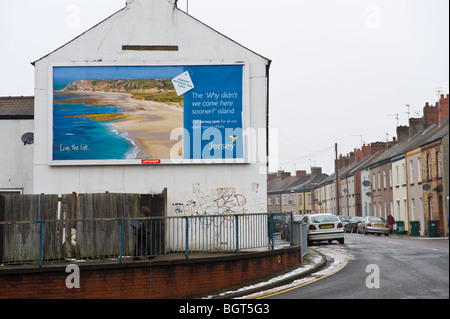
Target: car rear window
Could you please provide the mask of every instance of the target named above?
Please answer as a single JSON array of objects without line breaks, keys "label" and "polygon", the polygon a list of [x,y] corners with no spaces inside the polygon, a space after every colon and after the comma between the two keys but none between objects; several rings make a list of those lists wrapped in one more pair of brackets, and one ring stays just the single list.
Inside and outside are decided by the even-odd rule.
[{"label": "car rear window", "polygon": [[334,222],[338,221],[338,219],[336,216],[330,215],[320,215],[316,216],[313,216],[311,217],[313,222],[316,223]]},{"label": "car rear window", "polygon": [[384,219],[379,217],[370,217],[369,219],[370,221],[379,222],[384,222]]}]

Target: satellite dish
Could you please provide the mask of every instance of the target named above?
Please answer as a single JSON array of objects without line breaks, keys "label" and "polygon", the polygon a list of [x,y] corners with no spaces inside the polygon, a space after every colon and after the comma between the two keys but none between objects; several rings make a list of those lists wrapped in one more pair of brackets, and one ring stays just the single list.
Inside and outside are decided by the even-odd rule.
[{"label": "satellite dish", "polygon": [[370,181],[368,180],[364,180],[362,183],[363,186],[368,187],[371,185]]},{"label": "satellite dish", "polygon": [[423,186],[423,190],[427,191],[431,189],[431,186],[428,184],[424,184]]},{"label": "satellite dish", "polygon": [[34,133],[28,132],[30,133],[24,133],[26,134],[22,135],[21,139],[25,146],[26,145],[28,144],[31,145],[34,143]]},{"label": "satellite dish", "polygon": [[369,197],[373,194],[371,192],[367,192],[366,195],[367,196]]}]

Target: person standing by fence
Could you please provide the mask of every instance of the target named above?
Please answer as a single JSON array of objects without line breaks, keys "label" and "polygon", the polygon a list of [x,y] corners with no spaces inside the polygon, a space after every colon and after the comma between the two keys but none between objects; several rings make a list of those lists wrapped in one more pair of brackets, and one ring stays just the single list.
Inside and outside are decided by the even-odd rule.
[{"label": "person standing by fence", "polygon": [[393,234],[394,232],[393,227],[394,229],[395,220],[394,218],[390,213],[387,219],[389,226],[390,230],[390,234]]},{"label": "person standing by fence", "polygon": [[143,219],[137,219],[132,222],[131,225],[134,229],[135,235],[135,240],[134,259],[137,260],[144,254],[150,258],[151,252],[150,232],[150,228],[148,224],[149,220],[147,219],[150,215],[150,208],[146,206],[142,206],[139,218]]}]

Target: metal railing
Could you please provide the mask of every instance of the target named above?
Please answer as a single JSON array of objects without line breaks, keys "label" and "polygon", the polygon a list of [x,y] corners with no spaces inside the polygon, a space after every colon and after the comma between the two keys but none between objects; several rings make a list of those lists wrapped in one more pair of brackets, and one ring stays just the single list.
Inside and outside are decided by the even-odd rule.
[{"label": "metal railing", "polygon": [[258,249],[276,249],[278,244],[291,245],[298,244],[299,231],[294,225],[291,214],[263,214],[209,215],[202,215],[171,217],[127,218],[108,218],[65,220],[21,221],[0,222],[0,264],[37,264],[42,267],[43,263],[70,260],[117,260],[122,263],[124,259],[152,258],[156,256],[174,254],[183,254],[187,258],[194,253],[214,253],[221,252],[238,254],[246,251]]}]

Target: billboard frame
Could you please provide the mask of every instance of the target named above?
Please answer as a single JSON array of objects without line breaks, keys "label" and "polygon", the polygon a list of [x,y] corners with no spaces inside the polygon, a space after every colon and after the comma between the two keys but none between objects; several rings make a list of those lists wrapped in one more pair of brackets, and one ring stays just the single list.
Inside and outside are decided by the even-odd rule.
[{"label": "billboard frame", "polygon": [[[250,139],[246,137],[245,133],[250,127],[250,89],[249,84],[250,80],[249,63],[245,61],[232,62],[220,61],[216,62],[212,61],[204,62],[186,62],[179,61],[175,62],[153,63],[141,62],[137,63],[129,62],[113,62],[109,63],[101,62],[77,62],[51,63],[48,68],[48,96],[47,100],[48,106],[48,166],[96,166],[119,165],[162,165],[185,164],[244,164],[249,163],[248,156],[249,145],[248,144]],[[242,123],[242,138],[243,156],[238,158],[219,158],[197,159],[175,158],[150,158],[128,159],[102,159],[98,160],[88,159],[62,160],[54,159],[54,69],[60,67],[137,67],[141,66],[148,67],[168,67],[175,66],[179,67],[204,66],[237,66],[242,66]]]}]

